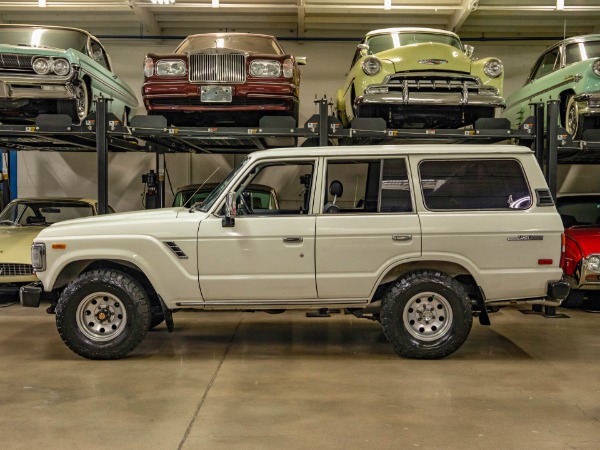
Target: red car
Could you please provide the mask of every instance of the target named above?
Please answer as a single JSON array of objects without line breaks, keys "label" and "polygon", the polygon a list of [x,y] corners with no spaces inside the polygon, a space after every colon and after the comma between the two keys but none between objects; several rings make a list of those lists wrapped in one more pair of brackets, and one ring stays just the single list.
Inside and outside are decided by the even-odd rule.
[{"label": "red car", "polygon": [[563,266],[565,280],[569,282],[571,290],[567,299],[563,301],[562,305],[568,307],[578,307],[582,305],[586,297],[597,293],[600,289],[600,194],[572,194],[559,196],[557,200],[557,209],[561,216],[565,230],[565,252]]},{"label": "red car", "polygon": [[212,33],[188,36],[172,54],[148,54],[145,59],[144,70],[145,79],[142,89],[143,102],[149,114],[164,115],[170,124],[185,126],[258,126],[262,116],[291,116],[298,121],[300,72],[297,65],[306,63],[306,58],[297,58],[285,52],[273,36],[257,34],[237,33]]}]

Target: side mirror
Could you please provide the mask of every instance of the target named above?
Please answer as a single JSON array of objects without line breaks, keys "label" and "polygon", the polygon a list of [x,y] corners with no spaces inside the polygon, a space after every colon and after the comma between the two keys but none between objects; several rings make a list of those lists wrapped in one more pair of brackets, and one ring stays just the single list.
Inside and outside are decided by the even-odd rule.
[{"label": "side mirror", "polygon": [[362,52],[367,53],[369,52],[369,45],[367,44],[361,44],[363,43],[357,45],[358,49],[360,49]]},{"label": "side mirror", "polygon": [[226,197],[225,206],[225,216],[222,220],[222,227],[234,227],[235,223],[236,211],[236,195],[234,191],[232,191],[227,193]]},{"label": "side mirror", "polygon": [[295,58],[298,65],[306,65],[307,63],[307,57],[297,57]]},{"label": "side mirror", "polygon": [[470,59],[473,55],[474,51],[474,47],[469,45],[464,45],[465,53]]}]

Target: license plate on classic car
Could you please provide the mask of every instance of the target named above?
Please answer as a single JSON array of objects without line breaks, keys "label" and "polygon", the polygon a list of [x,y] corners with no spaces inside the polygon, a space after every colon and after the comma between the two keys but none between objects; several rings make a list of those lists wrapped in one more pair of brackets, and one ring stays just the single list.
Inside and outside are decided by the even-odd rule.
[{"label": "license plate on classic car", "polygon": [[232,102],[232,86],[202,86],[200,92],[202,102],[210,102],[219,103]]}]

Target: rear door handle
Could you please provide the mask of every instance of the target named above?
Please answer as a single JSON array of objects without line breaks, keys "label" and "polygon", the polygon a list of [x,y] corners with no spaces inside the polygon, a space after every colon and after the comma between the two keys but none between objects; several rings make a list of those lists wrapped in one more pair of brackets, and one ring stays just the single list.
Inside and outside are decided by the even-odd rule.
[{"label": "rear door handle", "polygon": [[303,242],[303,238],[301,237],[284,237],[283,240],[284,243],[299,243]]},{"label": "rear door handle", "polygon": [[393,241],[408,241],[412,240],[412,235],[393,235],[392,237]]}]

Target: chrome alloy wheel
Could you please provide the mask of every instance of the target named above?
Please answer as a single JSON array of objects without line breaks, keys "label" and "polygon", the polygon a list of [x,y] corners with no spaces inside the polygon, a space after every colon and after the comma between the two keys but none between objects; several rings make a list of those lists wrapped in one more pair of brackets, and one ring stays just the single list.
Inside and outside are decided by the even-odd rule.
[{"label": "chrome alloy wheel", "polygon": [[447,299],[437,293],[431,292],[422,292],[409,299],[404,308],[403,315],[403,319],[406,330],[414,337],[423,341],[432,341],[441,337],[450,329],[453,319],[452,309]]},{"label": "chrome alloy wheel", "polygon": [[96,292],[85,297],[80,303],[76,312],[76,319],[78,328],[85,336],[94,341],[108,341],[113,339],[120,335],[125,329],[127,321],[127,314],[125,309],[119,298],[110,293],[102,292]]},{"label": "chrome alloy wheel", "polygon": [[85,82],[81,82],[78,86],[75,87],[75,93],[76,109],[79,120],[81,122],[87,117],[89,113],[88,108],[89,99],[88,98],[88,91],[87,86]]}]

